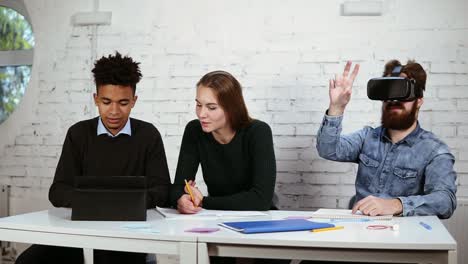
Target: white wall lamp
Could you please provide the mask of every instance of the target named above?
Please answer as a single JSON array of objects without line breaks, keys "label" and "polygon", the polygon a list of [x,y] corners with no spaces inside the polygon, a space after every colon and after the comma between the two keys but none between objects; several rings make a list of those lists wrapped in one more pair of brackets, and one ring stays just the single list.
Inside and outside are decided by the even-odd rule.
[{"label": "white wall lamp", "polygon": [[361,0],[359,1],[345,1],[341,6],[341,15],[344,16],[381,16],[383,12],[383,1],[373,0]]},{"label": "white wall lamp", "polygon": [[95,25],[99,26],[104,25],[110,25],[111,23],[112,12],[99,12],[96,11],[92,12],[79,12],[74,14],[72,18],[72,24],[75,26],[88,26]]},{"label": "white wall lamp", "polygon": [[[90,12],[79,12],[74,14],[71,19],[72,26],[89,26],[92,32],[90,42],[91,40],[90,59],[90,66],[91,68],[97,58],[97,46],[98,30],[98,26],[111,25],[112,12],[105,12],[99,11],[99,0],[93,0],[93,10]],[[88,112],[90,117],[95,116],[95,112],[94,101],[92,97],[90,97],[89,107]],[[89,86],[92,87],[92,84]]]}]

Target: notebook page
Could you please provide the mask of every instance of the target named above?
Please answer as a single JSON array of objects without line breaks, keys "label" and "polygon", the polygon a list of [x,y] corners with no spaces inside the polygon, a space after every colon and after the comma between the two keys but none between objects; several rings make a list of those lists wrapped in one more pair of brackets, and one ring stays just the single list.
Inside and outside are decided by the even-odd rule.
[{"label": "notebook page", "polygon": [[357,213],[358,214],[352,214],[352,210],[342,209],[328,209],[322,208],[312,213],[311,216],[313,218],[339,219],[362,219],[383,220],[391,220],[393,216],[392,215],[370,216],[365,215]]},{"label": "notebook page", "polygon": [[176,209],[156,207],[157,211],[166,218],[177,219],[200,218],[204,219],[207,218],[236,218],[251,217],[268,216],[268,213],[259,211],[243,211],[221,210],[213,210],[203,209],[199,212],[195,214],[180,214]]}]

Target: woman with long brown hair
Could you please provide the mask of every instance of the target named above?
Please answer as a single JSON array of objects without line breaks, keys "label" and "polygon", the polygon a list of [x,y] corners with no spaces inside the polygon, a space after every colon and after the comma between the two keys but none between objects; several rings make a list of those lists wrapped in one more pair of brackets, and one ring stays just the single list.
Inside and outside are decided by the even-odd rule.
[{"label": "woman with long brown hair", "polygon": [[[197,84],[196,101],[196,113],[198,118],[189,122],[186,126],[182,141],[174,183],[171,193],[171,203],[180,212],[186,214],[194,214],[203,208],[210,209],[233,210],[268,210],[274,208],[273,200],[276,174],[275,157],[271,130],[268,124],[259,120],[252,119],[249,115],[245,104],[240,83],[229,73],[224,71],[214,71],[203,76]],[[202,169],[203,177],[208,189],[209,194],[205,195],[195,187],[195,177],[200,163]],[[184,184],[184,179],[190,183],[194,198],[193,202]]]}]

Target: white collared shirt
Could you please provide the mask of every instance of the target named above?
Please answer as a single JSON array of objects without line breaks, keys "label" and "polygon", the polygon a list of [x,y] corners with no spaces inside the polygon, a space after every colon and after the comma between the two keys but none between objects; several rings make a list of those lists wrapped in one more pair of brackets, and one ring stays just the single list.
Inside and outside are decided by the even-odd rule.
[{"label": "white collared shirt", "polygon": [[130,136],[131,136],[131,128],[130,119],[129,117],[125,125],[115,136],[110,133],[107,129],[102,122],[101,117],[99,117],[98,122],[97,130],[97,134],[98,136],[102,134],[107,134],[107,135],[112,137],[116,137],[121,134],[126,134]]}]

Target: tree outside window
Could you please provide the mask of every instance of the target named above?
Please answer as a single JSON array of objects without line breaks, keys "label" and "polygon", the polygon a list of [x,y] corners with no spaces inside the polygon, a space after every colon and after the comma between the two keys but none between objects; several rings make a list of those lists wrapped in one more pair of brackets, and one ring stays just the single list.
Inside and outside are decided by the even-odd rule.
[{"label": "tree outside window", "polygon": [[17,106],[24,94],[30,79],[32,64],[32,59],[34,43],[34,38],[31,27],[25,17],[12,8],[0,5],[0,123],[7,119]]}]

